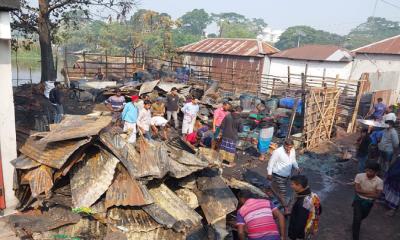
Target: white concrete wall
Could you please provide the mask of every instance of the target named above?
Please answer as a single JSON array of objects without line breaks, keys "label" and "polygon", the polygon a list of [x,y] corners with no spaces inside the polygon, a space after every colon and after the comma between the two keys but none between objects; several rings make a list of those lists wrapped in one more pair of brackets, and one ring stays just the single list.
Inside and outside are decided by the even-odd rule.
[{"label": "white concrete wall", "polygon": [[400,55],[395,55],[373,54],[357,54],[354,60],[351,76],[352,79],[359,79],[363,73],[378,73],[389,72],[400,72]]},{"label": "white concrete wall", "polygon": [[[308,65],[308,70],[307,75],[316,76],[323,76],[324,69],[326,69],[325,76],[335,78],[338,73],[341,79],[349,79],[352,67],[352,62],[329,62],[313,61],[299,60],[295,60],[280,58],[271,58],[271,63],[269,73],[269,75],[286,77],[288,73],[288,66],[290,66],[290,70],[291,74],[300,74],[305,72],[306,65]],[[301,84],[301,80],[297,80],[297,82],[293,81],[294,84]]]},{"label": "white concrete wall", "polygon": [[[11,55],[10,39],[2,38],[0,41],[0,71],[1,75],[0,82],[0,95],[1,99],[0,116],[0,146],[5,192],[7,209],[13,209],[16,205],[18,201],[15,197],[13,189],[13,176],[14,168],[9,162],[17,157],[16,144],[15,118],[14,111],[13,91],[12,86]],[[0,37],[4,36],[5,31],[10,31],[9,24],[10,26],[10,17],[8,12],[0,12]]]}]

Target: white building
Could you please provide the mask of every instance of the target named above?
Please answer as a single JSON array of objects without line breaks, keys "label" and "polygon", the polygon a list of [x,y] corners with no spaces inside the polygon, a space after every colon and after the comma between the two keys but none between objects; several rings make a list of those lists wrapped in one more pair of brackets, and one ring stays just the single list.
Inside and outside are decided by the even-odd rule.
[{"label": "white building", "polygon": [[271,43],[275,43],[279,41],[280,39],[280,37],[284,31],[279,29],[273,30],[272,28],[268,27],[266,27],[263,31],[263,33],[257,37],[259,39],[263,41]]},{"label": "white building", "polygon": [[19,0],[5,0],[0,2],[0,71],[1,75],[0,84],[0,95],[2,99],[2,103],[0,109],[0,156],[2,168],[0,168],[0,186],[0,210],[5,207],[4,204],[4,199],[7,209],[14,209],[17,203],[13,189],[13,176],[14,168],[9,162],[17,157],[16,144],[15,119],[14,112],[13,92],[12,85],[11,56],[11,40],[10,17],[9,11],[14,10],[19,8]]},{"label": "white building", "polygon": [[362,73],[369,73],[369,80],[371,84],[369,91],[391,90],[400,91],[400,35],[392,37],[359,48],[352,51],[355,55],[351,74],[351,78],[355,79],[359,79]]},{"label": "white building", "polygon": [[[348,50],[332,45],[306,45],[301,47],[289,49],[279,52],[270,56],[271,61],[270,65],[269,74],[273,76],[284,77],[288,75],[288,66],[290,69],[290,74],[298,74],[305,73],[306,65],[308,66],[307,71],[307,75],[316,76],[322,76],[334,78],[338,75],[342,79],[349,79],[352,68],[352,55]],[[295,84],[301,84],[300,80],[291,82]]]}]

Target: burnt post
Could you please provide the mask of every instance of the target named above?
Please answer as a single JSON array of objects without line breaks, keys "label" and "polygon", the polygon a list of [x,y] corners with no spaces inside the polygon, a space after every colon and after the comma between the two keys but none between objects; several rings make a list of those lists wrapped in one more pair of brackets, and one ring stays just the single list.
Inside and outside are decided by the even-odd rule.
[{"label": "burnt post", "polygon": [[83,51],[83,58],[84,64],[83,62],[84,68],[84,78],[86,78],[87,71],[86,70],[86,53],[87,52]]},{"label": "burnt post", "polygon": [[125,59],[124,66],[124,77],[126,81],[127,75],[127,55],[125,52],[124,61]]},{"label": "burnt post", "polygon": [[106,74],[106,78],[108,78],[108,53],[106,49],[105,54],[105,58],[106,64],[105,62],[106,68],[105,66],[106,70],[105,68]]}]

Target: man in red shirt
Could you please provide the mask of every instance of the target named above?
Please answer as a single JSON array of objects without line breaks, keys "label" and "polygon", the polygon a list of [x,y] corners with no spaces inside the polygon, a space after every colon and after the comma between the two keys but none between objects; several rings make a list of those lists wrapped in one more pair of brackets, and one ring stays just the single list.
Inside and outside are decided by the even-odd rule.
[{"label": "man in red shirt", "polygon": [[[239,194],[239,200],[242,206],[237,213],[237,223],[239,238],[241,240],[246,240],[246,231],[247,233],[247,239],[252,240],[285,240],[285,219],[283,215],[273,204],[273,203],[266,199],[258,199],[252,198],[252,193],[243,189]],[[275,219],[278,219],[279,225],[279,231],[278,226],[275,221]]]}]

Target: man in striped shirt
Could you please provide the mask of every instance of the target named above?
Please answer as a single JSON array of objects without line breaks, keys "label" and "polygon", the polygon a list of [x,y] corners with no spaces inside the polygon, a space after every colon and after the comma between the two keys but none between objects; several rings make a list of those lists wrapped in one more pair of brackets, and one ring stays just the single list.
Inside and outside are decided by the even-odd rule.
[{"label": "man in striped shirt", "polygon": [[[269,200],[265,199],[257,199],[252,197],[252,193],[248,191],[242,190],[239,194],[239,200],[242,206],[237,213],[237,225],[239,237],[240,240],[246,240],[246,231],[247,233],[247,239],[252,240],[285,240],[285,220],[282,214]],[[275,221],[276,218],[279,223],[279,231],[278,226]]]}]

